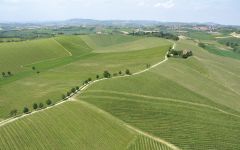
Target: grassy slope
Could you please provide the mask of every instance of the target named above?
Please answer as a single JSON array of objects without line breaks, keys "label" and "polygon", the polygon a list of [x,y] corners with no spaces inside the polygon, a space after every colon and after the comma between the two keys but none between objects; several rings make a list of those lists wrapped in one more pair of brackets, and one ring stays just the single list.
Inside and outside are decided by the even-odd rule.
[{"label": "grassy slope", "polygon": [[82,39],[92,48],[96,50],[97,49],[110,46],[117,44],[127,43],[133,41],[140,39],[142,38],[140,37],[127,36],[121,35],[85,35],[87,36],[82,36]]},{"label": "grassy slope", "polygon": [[[66,43],[67,40],[63,37],[59,37],[57,40],[66,48],[73,53],[79,53],[84,55],[73,55],[73,57],[70,57],[43,62],[35,65],[41,71],[40,75],[35,74],[28,77],[22,78],[10,83],[5,84],[0,87],[0,118],[6,118],[11,109],[17,108],[21,112],[24,106],[32,107],[32,103],[37,102],[44,102],[49,98],[53,100],[54,102],[59,100],[62,94],[65,94],[69,89],[78,85],[82,85],[83,81],[90,77],[95,78],[98,73],[101,77],[103,70],[108,70],[112,73],[118,72],[121,69],[123,73],[126,68],[129,68],[132,72],[144,69],[147,63],[152,64],[158,62],[161,58],[163,59],[168,47],[172,44],[166,41],[170,45],[163,45],[162,47],[158,47],[150,49],[136,51],[130,52],[124,52],[116,54],[115,53],[99,54],[92,53],[90,48],[80,40],[76,39],[75,40],[70,37],[70,43]],[[74,38],[80,38],[78,36]]]},{"label": "grassy slope", "polygon": [[[166,76],[164,73],[163,75],[172,79],[179,78],[179,80],[175,80],[179,83],[190,89],[199,93],[204,96],[209,98],[214,101],[223,105],[225,105],[235,110],[239,111],[240,109],[239,97],[240,91],[240,76],[239,78],[240,70],[240,62],[237,60],[225,57],[222,57],[211,54],[200,48],[196,46],[194,42],[188,41],[180,41],[177,48],[182,49],[189,47],[194,51],[194,57],[186,61],[171,61],[169,65],[173,65],[175,69],[168,69],[170,74],[175,72],[175,75],[171,76]],[[162,66],[164,67],[160,68],[161,71],[166,70],[167,66]],[[201,69],[197,69],[196,66],[201,67]],[[194,85],[191,83],[200,83]],[[199,78],[193,78],[197,76]]]},{"label": "grassy slope", "polygon": [[19,66],[23,66],[27,64],[33,63],[38,61],[42,61],[48,59],[63,57],[69,56],[68,52],[67,52],[52,39],[44,39],[42,40],[38,40],[26,41],[22,42],[4,43],[0,44],[0,72],[6,71],[11,71],[15,73],[24,69]]},{"label": "grassy slope", "polygon": [[110,115],[84,103],[80,103],[72,101],[53,108],[21,119],[1,127],[0,130],[0,147],[4,149],[76,149],[93,150],[91,149],[106,150],[125,150],[138,150],[151,148],[153,150],[170,150],[169,147],[143,135],[135,132],[123,125],[123,123]]},{"label": "grassy slope", "polygon": [[233,114],[240,115],[239,110],[240,109],[239,96],[240,88],[238,83],[240,83],[239,72],[239,61],[233,59],[216,56],[209,53],[197,47],[196,44],[189,41],[179,41],[177,49],[191,48],[194,52],[194,57],[186,60],[171,59],[167,62],[149,72],[133,77],[121,79],[114,79],[98,83],[94,85],[78,98],[89,102],[109,112],[130,124],[167,140],[183,149],[238,149],[240,117],[233,116]]},{"label": "grassy slope", "polygon": [[89,51],[93,50],[84,42],[80,36],[59,36],[61,37],[56,37],[55,40],[61,44],[61,45],[75,56],[79,55],[83,55],[85,53],[89,53]]},{"label": "grassy slope", "polygon": [[127,129],[121,125],[117,122],[105,116],[100,113],[89,108],[79,103],[73,102],[69,102],[65,104],[43,112],[41,112],[6,125],[0,128],[0,147],[4,149],[72,149],[81,149],[88,150],[97,149],[108,150],[117,149],[121,150],[125,149],[132,139],[134,139],[136,133]]},{"label": "grassy slope", "polygon": [[147,49],[161,46],[165,45],[169,45],[166,41],[159,38],[144,38],[142,39],[141,39],[125,43],[124,43],[113,45],[106,47],[100,48],[95,50],[95,52],[101,53],[112,52],[117,52],[130,51],[134,51],[142,49]]},{"label": "grassy slope", "polygon": [[144,136],[140,135],[136,137],[135,141],[131,144],[129,145],[127,150],[148,150],[146,149],[153,150],[170,150],[172,149],[168,147],[153,140]]},{"label": "grassy slope", "polygon": [[225,50],[221,50],[217,47],[216,47],[213,45],[207,45],[205,49],[209,52],[220,56],[233,58],[236,59],[240,60],[240,54],[236,52],[231,51],[233,50],[227,50],[229,51]]}]

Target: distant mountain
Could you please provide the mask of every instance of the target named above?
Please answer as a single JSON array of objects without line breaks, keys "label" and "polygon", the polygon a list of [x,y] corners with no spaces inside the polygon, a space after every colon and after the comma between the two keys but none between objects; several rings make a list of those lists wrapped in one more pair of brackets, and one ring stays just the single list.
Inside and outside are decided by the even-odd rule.
[{"label": "distant mountain", "polygon": [[16,27],[20,27],[43,26],[98,26],[96,25],[103,26],[148,26],[157,25],[176,26],[194,26],[198,25],[217,26],[221,26],[220,24],[212,23],[213,22],[199,23],[194,23],[172,22],[165,22],[150,20],[102,20],[86,19],[82,19],[74,18],[76,19],[72,19],[60,21],[52,21],[38,22],[18,23],[0,23],[0,27],[6,26],[11,27],[15,26]]}]

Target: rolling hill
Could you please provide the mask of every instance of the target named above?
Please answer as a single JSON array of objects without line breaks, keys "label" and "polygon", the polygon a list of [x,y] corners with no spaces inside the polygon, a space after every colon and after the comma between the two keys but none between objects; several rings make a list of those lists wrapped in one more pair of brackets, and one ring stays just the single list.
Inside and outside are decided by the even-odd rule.
[{"label": "rolling hill", "polygon": [[[180,50],[189,49],[193,51],[194,56],[187,59],[177,58],[165,58],[166,53],[173,44],[170,40],[156,38],[136,37],[119,35],[83,35],[79,36],[60,36],[53,39],[44,39],[56,43],[63,52],[69,52],[65,56],[52,59],[44,59],[40,62],[34,60],[30,62],[42,72],[38,74],[30,72],[32,65],[24,65],[27,70],[19,72],[22,76],[8,82],[2,82],[8,79],[2,79],[0,84],[0,118],[3,120],[9,117],[9,112],[15,108],[21,113],[23,106],[31,108],[33,103],[45,102],[49,98],[55,103],[62,101],[54,106],[29,114],[6,123],[0,123],[0,147],[7,149],[16,149],[20,148],[27,149],[110,149],[143,150],[147,149],[156,150],[183,149],[239,149],[240,113],[240,106],[239,99],[240,95],[239,60],[216,55],[201,48],[192,40],[181,40],[176,43],[176,49]],[[81,86],[86,79],[97,80],[96,75],[101,76],[99,81],[91,82],[76,95],[65,101],[61,100],[62,94],[66,94],[72,87]],[[102,80],[105,69],[111,73],[112,78]],[[129,69],[132,75],[125,75],[125,69]]]}]

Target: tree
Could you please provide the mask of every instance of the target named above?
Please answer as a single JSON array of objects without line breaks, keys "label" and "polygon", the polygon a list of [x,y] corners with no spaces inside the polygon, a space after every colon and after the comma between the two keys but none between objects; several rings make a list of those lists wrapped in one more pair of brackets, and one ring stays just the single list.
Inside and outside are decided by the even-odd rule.
[{"label": "tree", "polygon": [[75,87],[74,89],[73,87],[71,90],[72,93],[75,93],[76,91]]},{"label": "tree", "polygon": [[122,73],[123,72],[119,71],[119,75],[122,75]]},{"label": "tree", "polygon": [[47,105],[51,105],[52,103],[52,102],[49,98],[46,102]]},{"label": "tree", "polygon": [[88,81],[91,82],[92,80],[92,78],[88,78]]},{"label": "tree", "polygon": [[131,75],[129,68],[128,70],[127,68],[125,72],[127,75]]},{"label": "tree", "polygon": [[34,67],[33,65],[32,70],[36,70],[35,65]]},{"label": "tree", "polygon": [[37,71],[37,74],[40,74],[40,71]]},{"label": "tree", "polygon": [[230,46],[230,42],[226,42],[226,46]]},{"label": "tree", "polygon": [[13,109],[12,111],[11,109],[10,116],[16,116],[17,114],[17,109]]},{"label": "tree", "polygon": [[106,78],[110,78],[111,76],[111,75],[108,71],[104,71],[103,75],[105,79]]},{"label": "tree", "polygon": [[29,112],[29,110],[26,106],[25,108],[24,106],[23,113],[25,113],[25,114]]},{"label": "tree", "polygon": [[7,72],[9,77],[10,76],[13,74],[9,71]]},{"label": "tree", "polygon": [[78,91],[80,89],[79,86],[76,86],[76,90]]},{"label": "tree", "polygon": [[88,84],[89,81],[87,80],[85,80],[83,84],[86,85],[84,84]]},{"label": "tree", "polygon": [[2,76],[5,77],[6,76],[5,72],[2,72]]},{"label": "tree", "polygon": [[35,110],[39,107],[38,106],[35,102],[33,105],[33,109]]},{"label": "tree", "polygon": [[68,98],[71,94],[70,92],[67,92],[67,93]]},{"label": "tree", "polygon": [[66,97],[64,93],[62,96],[62,99],[66,99]]},{"label": "tree", "polygon": [[99,79],[99,75],[96,75],[96,79]]},{"label": "tree", "polygon": [[199,43],[198,46],[202,48],[205,48],[207,46],[203,43]]},{"label": "tree", "polygon": [[39,107],[41,110],[44,106],[44,104],[43,103],[39,103]]},{"label": "tree", "polygon": [[150,68],[150,66],[152,65],[148,64],[147,63],[146,68]]}]

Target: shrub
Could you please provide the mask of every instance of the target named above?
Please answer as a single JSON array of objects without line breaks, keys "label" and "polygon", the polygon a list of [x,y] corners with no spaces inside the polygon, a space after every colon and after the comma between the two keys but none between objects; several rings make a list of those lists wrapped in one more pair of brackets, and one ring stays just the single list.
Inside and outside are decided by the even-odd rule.
[{"label": "shrub", "polygon": [[205,48],[207,46],[203,43],[198,43],[198,46],[202,48]]},{"label": "shrub", "polygon": [[51,105],[52,103],[52,102],[49,98],[46,102],[47,105]]},{"label": "shrub", "polygon": [[71,94],[70,92],[67,92],[67,93],[68,98]]},{"label": "shrub", "polygon": [[188,51],[187,53],[182,55],[182,57],[186,59],[187,58],[193,55],[192,51]]},{"label": "shrub", "polygon": [[12,73],[9,71],[7,72],[8,76],[12,76]]},{"label": "shrub", "polygon": [[119,71],[119,75],[122,75],[122,73],[123,72]]},{"label": "shrub", "polygon": [[62,99],[66,99],[66,98],[65,94],[62,94]]},{"label": "shrub", "polygon": [[16,116],[17,114],[17,109],[14,109],[10,111],[10,116]]},{"label": "shrub", "polygon": [[127,75],[131,75],[129,68],[128,70],[127,68],[125,72]]},{"label": "shrub", "polygon": [[76,90],[80,90],[79,86],[76,86]]},{"label": "shrub", "polygon": [[29,110],[26,106],[25,108],[24,106],[23,113],[25,113],[25,114],[29,112]]},{"label": "shrub", "polygon": [[38,106],[35,102],[33,105],[33,109],[35,110],[39,107]]},{"label": "shrub", "polygon": [[92,80],[92,78],[88,78],[88,81],[91,82]]},{"label": "shrub", "polygon": [[111,75],[108,71],[104,71],[103,75],[105,79],[106,78],[110,78],[111,76]]},{"label": "shrub", "polygon": [[2,72],[2,76],[5,77],[6,76],[5,72]]},{"label": "shrub", "polygon": [[44,104],[43,103],[39,103],[39,107],[41,110],[44,106]]},{"label": "shrub", "polygon": [[150,68],[151,66],[152,65],[148,64],[147,63],[146,68]]},{"label": "shrub", "polygon": [[73,87],[71,90],[72,93],[75,93],[76,91],[75,87],[74,89]]},{"label": "shrub", "polygon": [[99,75],[96,75],[96,79],[99,79]]},{"label": "shrub", "polygon": [[84,84],[88,84],[90,82],[87,80],[85,80]]},{"label": "shrub", "polygon": [[36,69],[34,65],[32,68],[32,70],[35,70]]}]

